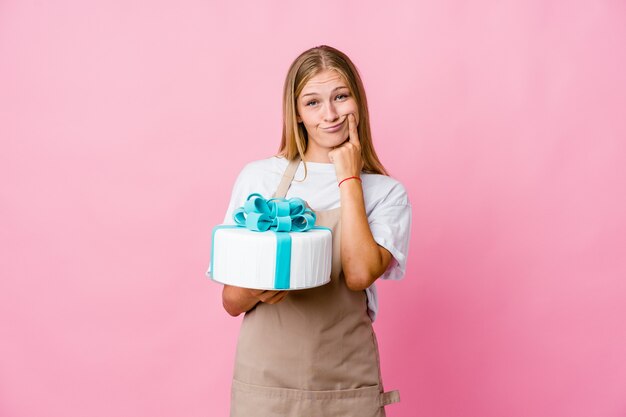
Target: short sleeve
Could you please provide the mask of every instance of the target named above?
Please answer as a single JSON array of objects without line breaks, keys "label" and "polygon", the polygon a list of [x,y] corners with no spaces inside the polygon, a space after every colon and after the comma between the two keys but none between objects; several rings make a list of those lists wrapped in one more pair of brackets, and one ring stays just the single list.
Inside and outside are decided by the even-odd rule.
[{"label": "short sleeve", "polygon": [[393,257],[386,271],[380,278],[397,280],[402,278],[405,273],[409,246],[412,218],[412,212],[410,203],[405,193],[404,198],[388,202],[384,201],[377,205],[368,217],[369,224],[374,240],[381,246],[388,250]]},{"label": "short sleeve", "polygon": [[250,192],[249,177],[249,169],[246,165],[240,172],[233,186],[229,203],[224,217],[223,224],[233,224],[235,223],[232,215],[235,209],[242,206]]},{"label": "short sleeve", "polygon": [[[228,206],[222,224],[227,225],[231,225],[235,224],[232,214],[236,208],[242,206],[245,202],[245,198],[247,198],[246,190],[250,188],[248,181],[249,176],[247,166],[245,166],[238,175],[233,186]],[[206,276],[211,277],[210,264],[208,269],[206,272]]]},{"label": "short sleeve", "polygon": [[239,207],[243,206],[249,195],[253,193],[259,193],[267,198],[271,196],[277,185],[277,181],[281,178],[282,172],[275,172],[274,166],[275,162],[273,157],[268,159],[255,161],[249,163],[244,166],[237,177],[233,186],[229,203],[224,218],[223,224],[235,224],[232,216],[233,212]]}]

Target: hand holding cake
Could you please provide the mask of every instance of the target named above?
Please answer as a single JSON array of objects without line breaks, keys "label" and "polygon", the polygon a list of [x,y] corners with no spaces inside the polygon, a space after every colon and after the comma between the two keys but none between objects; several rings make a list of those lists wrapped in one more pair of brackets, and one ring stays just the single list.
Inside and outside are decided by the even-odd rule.
[{"label": "hand holding cake", "polygon": [[258,290],[250,289],[250,295],[255,298],[262,302],[270,304],[275,304],[283,300],[287,296],[288,292],[286,291],[259,290]]}]

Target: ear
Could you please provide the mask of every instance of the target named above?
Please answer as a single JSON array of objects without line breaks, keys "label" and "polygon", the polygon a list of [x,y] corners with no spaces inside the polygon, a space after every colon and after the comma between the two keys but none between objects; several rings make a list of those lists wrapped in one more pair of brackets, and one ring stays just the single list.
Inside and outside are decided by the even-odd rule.
[{"label": "ear", "polygon": [[302,123],[302,119],[297,113],[296,118],[298,123]]}]

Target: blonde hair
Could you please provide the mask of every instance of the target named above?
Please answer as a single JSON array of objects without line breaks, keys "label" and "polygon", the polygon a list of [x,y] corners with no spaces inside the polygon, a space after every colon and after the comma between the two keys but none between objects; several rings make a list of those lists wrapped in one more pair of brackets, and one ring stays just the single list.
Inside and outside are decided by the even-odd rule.
[{"label": "blonde hair", "polygon": [[299,55],[291,65],[284,83],[283,100],[283,127],[281,144],[278,155],[283,156],[289,160],[295,159],[298,154],[305,163],[305,179],[306,177],[306,162],[304,156],[308,143],[308,136],[305,127],[297,121],[297,106],[296,101],[308,81],[323,70],[333,70],[339,73],[345,81],[358,106],[359,122],[357,129],[361,148],[361,155],[364,163],[363,172],[370,173],[389,175],[378,158],[372,142],[367,101],[362,81],[356,67],[346,55],[337,49],[325,45],[321,45],[310,49]]}]

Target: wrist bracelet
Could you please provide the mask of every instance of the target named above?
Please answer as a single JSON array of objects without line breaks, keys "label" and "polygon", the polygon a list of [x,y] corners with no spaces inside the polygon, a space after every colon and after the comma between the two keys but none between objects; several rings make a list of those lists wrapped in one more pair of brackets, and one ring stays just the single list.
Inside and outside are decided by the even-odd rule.
[{"label": "wrist bracelet", "polygon": [[342,180],[338,183],[338,187],[340,187],[343,182],[352,179],[356,179],[362,183],[362,181],[360,177],[356,176],[350,176],[352,177],[348,177]]}]

